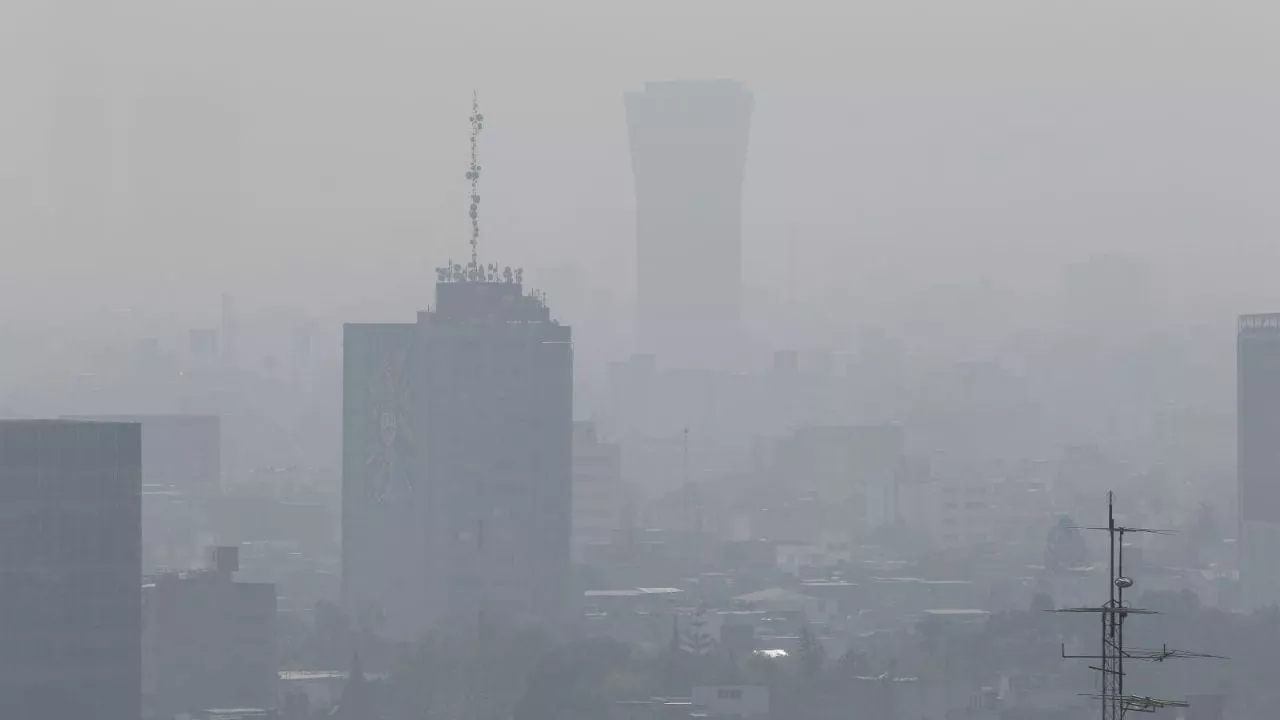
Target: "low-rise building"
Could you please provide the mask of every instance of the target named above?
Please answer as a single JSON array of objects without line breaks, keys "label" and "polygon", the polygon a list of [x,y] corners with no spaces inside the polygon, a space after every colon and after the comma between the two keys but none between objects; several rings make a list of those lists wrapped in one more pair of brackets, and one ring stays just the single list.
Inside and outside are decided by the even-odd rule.
[{"label": "low-rise building", "polygon": [[143,683],[145,704],[150,708],[149,716],[167,718],[208,708],[274,708],[278,682],[275,647],[276,591],[274,584],[236,582],[233,576],[238,569],[238,548],[213,548],[207,569],[180,573],[167,573],[155,576],[143,586]]},{"label": "low-rise building", "polygon": [[767,686],[748,685],[750,686],[698,686],[693,688],[692,701],[696,714],[701,717],[749,720],[764,720],[770,716],[769,690]]}]

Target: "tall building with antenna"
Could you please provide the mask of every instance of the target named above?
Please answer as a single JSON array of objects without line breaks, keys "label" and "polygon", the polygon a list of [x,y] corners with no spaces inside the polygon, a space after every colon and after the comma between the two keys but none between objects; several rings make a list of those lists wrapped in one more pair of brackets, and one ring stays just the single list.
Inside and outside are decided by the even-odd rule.
[{"label": "tall building with antenna", "polygon": [[641,351],[656,354],[661,364],[715,369],[731,364],[740,351],[741,333],[742,196],[753,96],[736,81],[649,82],[641,92],[629,93],[625,99],[636,194],[637,228],[637,341]]},{"label": "tall building with antenna", "polygon": [[476,140],[484,125],[478,107],[472,112],[472,159],[470,169],[471,260],[466,264],[450,264],[438,270],[435,307],[418,313],[416,323],[349,324],[344,327],[343,579],[346,605],[362,624],[388,637],[409,640],[438,623],[505,621],[555,623],[567,613],[570,566],[573,354],[570,328],[554,321],[542,295],[524,290],[521,270],[479,262],[479,164]]}]

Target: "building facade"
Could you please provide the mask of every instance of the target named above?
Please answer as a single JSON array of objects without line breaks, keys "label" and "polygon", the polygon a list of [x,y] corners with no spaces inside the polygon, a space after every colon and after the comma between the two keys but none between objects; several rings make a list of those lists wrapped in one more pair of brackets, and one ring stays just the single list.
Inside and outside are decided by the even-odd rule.
[{"label": "building facade", "polygon": [[135,423],[142,428],[142,458],[143,572],[189,567],[197,563],[203,550],[202,542],[208,531],[203,515],[205,504],[201,500],[217,493],[220,486],[221,466],[221,423],[218,415],[178,414],[146,414],[142,415],[100,415],[70,418],[89,421]]},{"label": "building facade", "polygon": [[57,720],[92,717],[104,720],[137,720],[141,715],[141,510],[141,432],[137,424],[49,421],[0,421],[0,716],[8,720]]},{"label": "building facade", "polygon": [[718,369],[733,364],[741,349],[741,240],[742,190],[754,97],[734,81],[649,82],[642,91],[628,94],[625,99],[635,186],[637,215],[637,335],[641,352],[655,353],[664,365]]},{"label": "building facade", "polygon": [[143,680],[148,708],[156,717],[174,717],[180,713],[225,707],[268,709],[275,706],[278,680],[275,649],[276,589],[273,583],[236,582],[233,575],[239,568],[237,547],[213,548],[206,569],[183,573],[171,572],[157,575],[144,585]]},{"label": "building facade", "polygon": [[594,423],[580,422],[574,424],[572,477],[573,487],[573,525],[572,534],[573,560],[578,563],[591,563],[612,543],[615,533],[621,528],[621,509],[624,504],[621,447],[616,443],[604,441],[599,437]]},{"label": "building facade", "polygon": [[417,323],[345,326],[344,375],[343,577],[346,604],[357,620],[390,637],[410,638],[440,622],[474,621],[555,622],[567,612],[571,522],[572,352],[570,328],[555,322],[541,296],[526,293],[516,279],[468,280],[445,272],[436,287],[436,308],[418,314]]},{"label": "building facade", "polygon": [[1240,570],[1242,597],[1246,609],[1263,608],[1280,602],[1280,572],[1275,567],[1274,559],[1280,551],[1280,314],[1242,315],[1238,323],[1237,356],[1237,464],[1240,517]]}]

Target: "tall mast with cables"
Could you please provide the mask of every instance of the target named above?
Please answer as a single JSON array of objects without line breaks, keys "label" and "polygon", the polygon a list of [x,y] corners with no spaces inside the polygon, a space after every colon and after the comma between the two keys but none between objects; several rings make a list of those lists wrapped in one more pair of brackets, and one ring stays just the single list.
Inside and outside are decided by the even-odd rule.
[{"label": "tall mast with cables", "polygon": [[1130,615],[1155,614],[1155,611],[1131,607],[1124,597],[1125,590],[1134,587],[1134,580],[1124,573],[1124,542],[1126,534],[1165,534],[1165,531],[1117,525],[1114,512],[1114,493],[1108,493],[1108,524],[1104,527],[1090,527],[1081,529],[1108,532],[1109,550],[1109,600],[1100,607],[1067,608],[1056,611],[1067,613],[1097,613],[1102,620],[1100,655],[1067,655],[1064,644],[1061,657],[1096,660],[1100,663],[1089,667],[1101,675],[1101,692],[1094,697],[1101,701],[1102,720],[1122,720],[1128,711],[1150,713],[1169,707],[1187,707],[1187,702],[1127,694],[1125,686],[1125,661],[1160,662],[1175,658],[1209,658],[1217,656],[1171,649],[1166,646],[1156,649],[1139,649],[1127,647],[1124,640],[1124,623]]},{"label": "tall mast with cables", "polygon": [[480,111],[478,103],[478,95],[473,91],[473,105],[470,120],[471,127],[470,138],[470,165],[466,177],[470,182],[470,194],[469,215],[472,227],[470,240],[471,256],[469,269],[474,271],[479,269],[478,256],[478,244],[480,236],[480,228],[478,216],[478,210],[480,201],[479,188],[479,181],[482,168],[479,161],[478,139],[483,127],[484,116]]}]

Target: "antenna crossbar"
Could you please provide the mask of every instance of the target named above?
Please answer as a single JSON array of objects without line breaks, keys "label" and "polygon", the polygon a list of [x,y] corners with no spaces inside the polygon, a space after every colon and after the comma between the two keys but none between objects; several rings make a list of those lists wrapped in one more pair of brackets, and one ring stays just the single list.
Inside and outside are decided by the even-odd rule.
[{"label": "antenna crossbar", "polygon": [[1109,538],[1109,598],[1104,604],[1093,607],[1064,608],[1054,611],[1062,613],[1097,614],[1101,618],[1102,632],[1099,654],[1068,654],[1064,643],[1061,648],[1062,658],[1101,660],[1101,664],[1088,666],[1101,675],[1102,693],[1086,696],[1101,700],[1103,720],[1122,720],[1127,712],[1153,712],[1162,708],[1187,707],[1186,702],[1126,694],[1124,686],[1125,674],[1124,661],[1162,662],[1167,659],[1198,658],[1213,658],[1218,656],[1173,649],[1163,646],[1158,649],[1127,648],[1124,643],[1124,623],[1129,616],[1157,614],[1152,610],[1132,607],[1126,604],[1123,593],[1134,585],[1134,580],[1124,574],[1124,535],[1128,533],[1169,534],[1166,530],[1128,527],[1115,524],[1114,495],[1108,492],[1108,525],[1104,527],[1086,527],[1077,529],[1107,531]]}]

